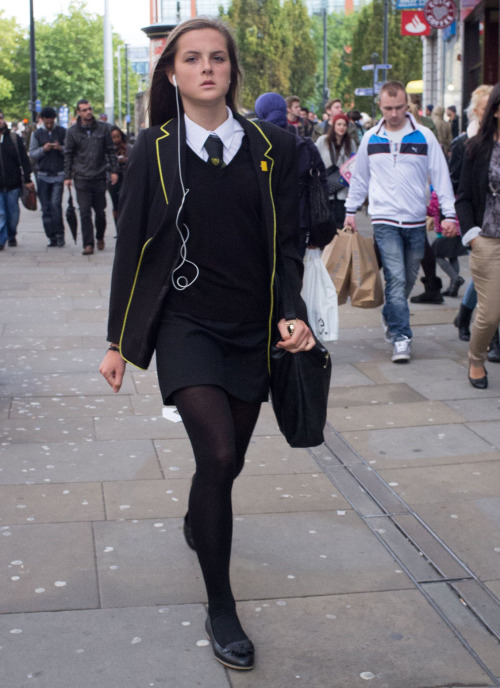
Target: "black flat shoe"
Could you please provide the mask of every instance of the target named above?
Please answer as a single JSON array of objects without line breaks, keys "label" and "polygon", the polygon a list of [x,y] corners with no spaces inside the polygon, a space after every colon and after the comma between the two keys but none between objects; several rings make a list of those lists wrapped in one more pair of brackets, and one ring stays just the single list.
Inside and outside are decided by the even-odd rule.
[{"label": "black flat shoe", "polygon": [[192,550],[196,551],[196,548],[192,534],[191,528],[189,524],[188,515],[187,512],[184,518],[183,529],[184,536],[187,544]]},{"label": "black flat shoe", "polygon": [[254,666],[254,658],[255,652],[253,644],[249,639],[230,643],[225,647],[220,646],[214,637],[210,617],[207,616],[205,627],[208,635],[212,644],[214,654],[216,659],[224,665],[230,668],[240,670],[251,670]]},{"label": "black flat shoe", "polygon": [[[487,372],[485,368],[485,374],[483,377],[475,379],[476,378],[471,378],[469,374],[468,377],[470,383],[474,388],[481,389],[485,389],[488,387],[488,383]],[[469,367],[469,371],[470,373],[470,369]]]}]

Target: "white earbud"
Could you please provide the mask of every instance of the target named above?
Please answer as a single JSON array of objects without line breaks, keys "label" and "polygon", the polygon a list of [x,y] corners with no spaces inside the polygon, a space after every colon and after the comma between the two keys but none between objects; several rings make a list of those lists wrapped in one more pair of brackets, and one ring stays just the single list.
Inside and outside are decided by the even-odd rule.
[{"label": "white earbud", "polygon": [[172,80],[175,87],[177,87],[177,83],[176,79],[175,74],[172,76]]}]

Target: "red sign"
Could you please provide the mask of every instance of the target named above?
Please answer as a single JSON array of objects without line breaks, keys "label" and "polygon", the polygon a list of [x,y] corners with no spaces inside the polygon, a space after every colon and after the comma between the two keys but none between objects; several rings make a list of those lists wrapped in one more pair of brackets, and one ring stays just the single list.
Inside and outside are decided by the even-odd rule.
[{"label": "red sign", "polygon": [[453,0],[427,0],[424,10],[425,19],[432,28],[443,29],[451,25],[456,17],[456,6]]},{"label": "red sign", "polygon": [[403,10],[401,13],[401,35],[410,35],[423,36],[430,35],[431,29],[425,18],[423,10],[413,9],[409,10]]}]

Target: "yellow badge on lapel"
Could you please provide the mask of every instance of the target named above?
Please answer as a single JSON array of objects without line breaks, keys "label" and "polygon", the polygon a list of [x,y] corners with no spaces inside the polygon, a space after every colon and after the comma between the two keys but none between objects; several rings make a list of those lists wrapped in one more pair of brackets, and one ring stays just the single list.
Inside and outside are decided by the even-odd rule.
[{"label": "yellow badge on lapel", "polygon": [[260,163],[261,169],[262,171],[267,172],[268,170],[268,166],[267,161],[261,161]]}]

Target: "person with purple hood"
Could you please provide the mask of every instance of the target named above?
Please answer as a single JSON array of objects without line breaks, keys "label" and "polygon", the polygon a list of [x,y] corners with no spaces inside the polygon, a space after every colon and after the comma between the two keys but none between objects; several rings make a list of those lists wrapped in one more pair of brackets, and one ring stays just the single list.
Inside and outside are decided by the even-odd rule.
[{"label": "person with purple hood", "polygon": [[[299,185],[300,231],[298,239],[298,247],[300,255],[304,258],[306,247],[316,247],[309,244],[310,224],[310,212],[308,192],[311,170],[319,170],[320,178],[326,190],[326,169],[319,153],[311,138],[298,136],[294,127],[287,124],[287,108],[285,99],[279,94],[274,92],[267,92],[260,95],[255,102],[254,109],[258,118],[288,131],[295,138],[297,153],[297,161]],[[331,241],[336,231],[332,224]]]}]

